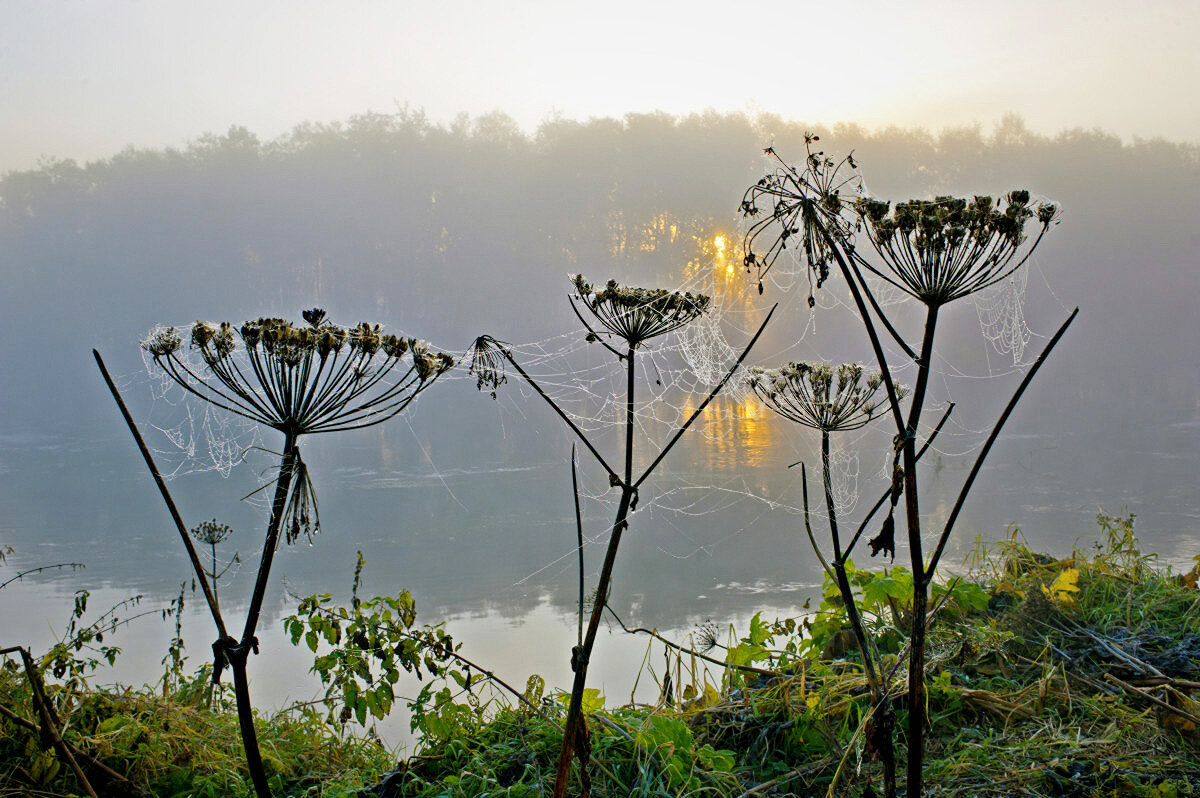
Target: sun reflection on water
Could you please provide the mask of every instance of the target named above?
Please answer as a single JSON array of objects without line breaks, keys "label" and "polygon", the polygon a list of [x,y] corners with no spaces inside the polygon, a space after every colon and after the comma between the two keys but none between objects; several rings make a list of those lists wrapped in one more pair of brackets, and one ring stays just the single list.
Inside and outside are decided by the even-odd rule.
[{"label": "sun reflection on water", "polygon": [[[737,473],[743,470],[758,470],[770,465],[780,458],[776,452],[779,432],[763,405],[751,394],[741,398],[728,395],[717,397],[705,407],[696,423],[696,433],[688,454],[690,465],[697,470],[709,472]],[[683,404],[683,416],[690,417],[702,397],[689,397]]]}]

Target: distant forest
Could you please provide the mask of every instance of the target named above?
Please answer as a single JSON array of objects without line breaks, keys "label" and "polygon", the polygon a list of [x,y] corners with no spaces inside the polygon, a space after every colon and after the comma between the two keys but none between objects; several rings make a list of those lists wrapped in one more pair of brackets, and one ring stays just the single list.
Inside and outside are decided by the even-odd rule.
[{"label": "distant forest", "polygon": [[[565,301],[567,272],[666,286],[678,284],[685,264],[700,255],[697,242],[717,232],[734,236],[741,193],[764,172],[763,147],[771,145],[786,159],[803,159],[805,125],[771,116],[631,114],[622,119],[551,120],[529,135],[500,112],[437,126],[415,112],[359,115],[343,123],[298,125],[290,134],[269,142],[240,127],[201,136],[184,149],[129,149],[87,165],[60,159],[0,178],[0,235],[3,414],[0,433],[83,425],[97,413],[112,414],[97,386],[88,350],[96,345],[126,372],[137,368],[136,339],[156,322],[188,323],[198,318],[236,321],[262,315],[297,317],[301,308],[320,304],[342,323],[369,318],[459,352],[481,331],[526,341],[575,328]],[[1035,425],[1122,426],[1136,413],[1142,421],[1196,421],[1200,384],[1200,235],[1194,218],[1200,205],[1200,146],[1156,140],[1124,142],[1102,131],[1075,129],[1049,137],[1030,132],[1019,117],[1007,117],[990,132],[977,127],[942,131],[844,126],[816,130],[831,153],[853,152],[872,195],[895,200],[949,193],[1000,193],[1020,186],[1063,204],[1064,218],[1038,251],[1038,275],[1030,278],[1027,311],[1034,332],[1047,333],[1078,303],[1083,312],[1043,382],[1059,384],[1054,405]],[[773,332],[780,342],[803,324],[795,320]]]}]

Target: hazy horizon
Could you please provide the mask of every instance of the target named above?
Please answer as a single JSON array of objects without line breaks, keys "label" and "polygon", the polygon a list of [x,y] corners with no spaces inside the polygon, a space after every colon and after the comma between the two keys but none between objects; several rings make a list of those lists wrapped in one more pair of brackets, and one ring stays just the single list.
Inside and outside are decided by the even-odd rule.
[{"label": "hazy horizon", "polygon": [[1073,129],[1106,131],[1128,143],[1138,138],[1200,143],[1200,108],[1176,90],[1200,82],[1200,6],[1181,0],[1159,0],[1131,8],[1111,2],[1069,0],[1048,4],[1025,0],[986,5],[927,0],[900,5],[870,0],[832,17],[821,4],[768,1],[744,12],[716,2],[609,3],[600,8],[533,0],[501,5],[469,0],[448,7],[374,3],[196,2],[149,3],[84,1],[68,4],[8,2],[0,56],[0,103],[8,112],[0,131],[0,173],[35,168],[41,158],[93,161],[132,148],[181,148],[206,133],[220,134],[238,125],[269,141],[304,123],[327,124],[359,114],[422,110],[435,124],[450,125],[458,115],[506,114],[528,135],[547,121],[622,118],[629,113],[765,113],[827,129],[843,122],[875,130],[889,125],[938,131],[974,125],[987,129],[1014,113],[1041,136]]},{"label": "hazy horizon", "polygon": [[367,110],[336,119],[299,121],[279,131],[263,131],[235,122],[222,129],[206,129],[177,141],[140,144],[131,142],[112,150],[83,155],[63,153],[41,153],[25,164],[5,166],[5,156],[0,152],[0,175],[37,171],[53,163],[73,163],[79,166],[105,162],[129,152],[180,153],[208,141],[223,139],[235,132],[246,132],[261,144],[283,143],[300,133],[315,129],[345,129],[359,120],[372,117],[395,118],[423,117],[432,128],[448,131],[486,124],[498,124],[533,142],[548,128],[561,124],[588,125],[603,121],[626,127],[631,120],[658,117],[681,123],[693,118],[741,116],[763,133],[765,145],[772,136],[770,125],[813,130],[824,136],[851,129],[857,136],[874,137],[893,131],[909,136],[943,139],[962,133],[989,140],[1014,127],[1022,132],[1052,141],[1079,134],[1108,138],[1124,146],[1157,141],[1200,148],[1200,136],[1194,139],[1175,139],[1165,136],[1122,136],[1115,131],[1096,126],[1069,125],[1053,130],[1034,129],[1023,115],[1012,111],[1004,112],[988,123],[978,120],[934,128],[917,124],[882,123],[873,125],[849,120],[834,120],[824,123],[778,114],[763,109],[722,111],[712,108],[684,113],[674,113],[660,109],[628,112],[617,116],[595,116],[575,119],[557,114],[528,127],[500,108],[474,115],[462,112],[449,119],[435,119],[422,109],[402,106],[389,111]]}]

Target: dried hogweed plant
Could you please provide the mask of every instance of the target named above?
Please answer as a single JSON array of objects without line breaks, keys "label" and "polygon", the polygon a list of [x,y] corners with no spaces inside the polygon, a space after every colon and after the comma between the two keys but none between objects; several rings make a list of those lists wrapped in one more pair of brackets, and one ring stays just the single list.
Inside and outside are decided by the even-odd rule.
[{"label": "dried hogweed plant", "polygon": [[[991,196],[976,196],[970,199],[946,196],[897,203],[893,210],[887,202],[865,197],[857,199],[853,209],[863,223],[857,227],[862,229],[883,263],[884,269],[867,259],[857,259],[864,268],[928,306],[938,306],[987,288],[1012,274],[1027,260],[1058,215],[1058,207],[1050,203],[1031,204],[1029,191],[1016,189],[995,202]],[[1039,228],[1035,239],[1028,243],[1026,223],[1036,217]]]},{"label": "dried hogweed plant", "polygon": [[[301,435],[349,430],[378,424],[402,412],[416,395],[453,364],[451,356],[432,352],[424,341],[384,334],[379,324],[362,323],[345,329],[325,321],[323,310],[304,311],[305,325],[294,325],[282,319],[267,318],[246,322],[235,332],[229,323],[196,322],[191,329],[191,349],[199,354],[202,364],[191,363],[174,328],[155,329],[143,344],[157,366],[189,393],[226,410],[284,433],[284,455],[296,451],[292,470],[295,480],[287,505],[287,540],[291,544],[302,531],[309,536],[320,529],[315,496],[306,468],[294,444]],[[240,338],[245,359],[234,358]]]},{"label": "dried hogweed plant", "polygon": [[599,340],[599,335],[592,331],[585,318],[578,313],[578,305],[584,306],[611,335],[635,348],[645,341],[681,328],[708,310],[712,299],[706,295],[660,289],[631,288],[619,285],[612,279],[599,291],[580,274],[571,278],[576,291],[570,298],[579,318],[590,331],[593,340]]},{"label": "dried hogweed plant", "polygon": [[[1000,429],[1027,386],[1075,316],[1073,312],[1032,365],[988,436],[929,557],[924,553],[917,487],[917,438],[925,407],[939,311],[946,304],[973,294],[1010,276],[1026,262],[1058,217],[1057,205],[1031,201],[1029,191],[1015,189],[997,201],[987,196],[964,198],[941,196],[892,204],[866,196],[856,174],[846,176],[845,169],[858,170],[852,155],[838,160],[814,150],[819,137],[808,133],[804,166],[790,166],[768,149],[779,165],[744,193],[741,212],[751,220],[745,239],[747,269],[758,271],[760,290],[762,277],[795,238],[800,238],[799,255],[816,287],[822,286],[835,265],[846,283],[875,355],[896,431],[891,495],[893,508],[902,494],[913,575],[913,601],[908,683],[909,730],[906,782],[908,796],[921,795],[925,715],[924,661],[929,590],[936,568],[965,499]],[[919,301],[925,308],[924,329],[917,347],[910,345],[878,303],[863,273],[867,271]],[[905,415],[879,332],[880,325],[917,370]],[[890,513],[871,548],[894,552],[894,522]],[[895,784],[884,784],[887,795],[896,795]]]},{"label": "dried hogweed plant", "polygon": [[[228,323],[195,322],[190,331],[190,343],[186,348],[178,331],[169,327],[153,329],[142,344],[158,368],[191,395],[234,414],[279,431],[284,438],[268,526],[241,640],[227,634],[217,603],[164,484],[158,483],[181,532],[221,636],[214,645],[214,680],[226,665],[233,672],[241,732],[256,793],[269,795],[253,724],[246,669],[249,652],[258,650],[256,631],[272,562],[282,530],[288,543],[294,542],[302,532],[309,537],[320,529],[315,492],[298,446],[302,435],[351,430],[379,424],[397,415],[455,363],[449,355],[433,352],[424,341],[384,333],[379,324],[362,323],[344,328],[328,321],[322,309],[305,310],[302,325],[275,318],[251,320],[236,328]],[[125,416],[153,472],[157,471],[129,416]],[[115,398],[124,406],[110,381]]]},{"label": "dried hogweed plant", "polygon": [[211,567],[204,572],[211,581],[213,598],[219,604],[218,582],[229,570],[235,564],[240,563],[240,558],[236,552],[224,566],[219,566],[216,547],[233,533],[233,529],[226,524],[220,523],[215,519],[203,522],[190,530],[190,534],[196,541],[209,547],[210,551]]},{"label": "dried hogweed plant", "polygon": [[878,406],[876,395],[882,383],[882,376],[878,373],[864,375],[864,367],[858,363],[842,364],[835,368],[828,364],[803,363],[790,363],[773,370],[757,368],[751,370],[748,383],[758,397],[774,411],[797,423],[825,433],[858,429],[871,421]]},{"label": "dried hogweed plant", "polygon": [[650,465],[639,475],[634,475],[636,353],[652,339],[682,328],[710,309],[708,296],[685,292],[626,287],[610,281],[600,289],[580,275],[572,277],[574,292],[569,295],[571,306],[586,330],[586,341],[600,343],[625,364],[626,382],[624,424],[623,466],[613,468],[595,444],[514,358],[512,347],[487,335],[475,340],[470,371],[477,378],[477,387],[495,396],[496,389],[507,381],[505,365],[511,365],[571,429],[608,475],[609,484],[621,492],[587,626],[570,653],[574,677],[553,795],[560,798],[566,794],[572,760],[578,759],[582,795],[589,795],[588,761],[590,748],[588,732],[582,708],[589,662],[609,594],[620,539],[629,526],[629,516],[637,507],[640,487],[740,366],[770,320],[770,313],[727,373],[687,420],[675,431]]},{"label": "dried hogweed plant", "polygon": [[[848,575],[847,562],[865,527],[865,522],[847,545],[843,543],[833,490],[830,454],[831,434],[859,429],[875,419],[880,400],[878,396],[883,381],[880,373],[867,373],[861,364],[813,364],[791,363],[775,369],[751,368],[747,384],[767,407],[791,421],[821,432],[822,480],[833,559],[826,558],[813,533],[807,495],[807,474],[802,464],[804,526],[813,550],[825,571],[835,581],[862,660],[863,670],[871,696],[871,726],[866,737],[873,751],[877,751],[885,767],[884,784],[895,784],[895,763],[891,733],[894,722],[889,686],[881,673],[879,658],[856,603]],[[904,386],[896,386],[897,394],[904,397]]]},{"label": "dried hogweed plant", "polygon": [[[745,192],[740,209],[744,217],[751,220],[745,238],[745,268],[756,273],[760,295],[764,291],[763,280],[782,253],[790,248],[802,254],[808,268],[809,282],[808,306],[815,305],[814,290],[820,288],[829,277],[835,254],[828,230],[843,238],[851,232],[849,222],[842,213],[847,194],[861,195],[862,184],[853,155],[849,154],[838,160],[812,148],[820,136],[806,133],[807,155],[802,167],[786,164],[770,146],[763,153],[775,161],[775,167]],[[765,235],[766,249],[756,246]]]}]

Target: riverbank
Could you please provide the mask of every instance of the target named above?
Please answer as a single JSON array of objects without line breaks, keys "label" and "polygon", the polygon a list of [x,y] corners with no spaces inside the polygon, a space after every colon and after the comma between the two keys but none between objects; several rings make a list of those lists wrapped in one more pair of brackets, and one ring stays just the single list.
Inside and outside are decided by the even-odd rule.
[{"label": "riverbank", "polygon": [[[1061,560],[1033,552],[1015,534],[990,552],[980,552],[969,575],[951,580],[936,591],[927,670],[930,706],[925,779],[931,794],[988,796],[1089,795],[1178,796],[1200,794],[1200,600],[1196,569],[1175,575],[1138,549],[1131,518],[1100,517],[1099,545]],[[659,685],[659,699],[653,706],[618,706],[620,699],[591,694],[591,777],[593,795],[706,795],[719,796],[870,795],[880,787],[881,766],[872,759],[870,703],[852,645],[847,647],[836,589],[829,585],[823,602],[802,618],[772,620],[757,616],[746,631],[702,626],[676,645],[646,635],[649,645],[640,676]],[[430,681],[413,703],[418,748],[401,762],[342,709],[338,693],[329,707],[310,705],[259,719],[259,735],[276,794],[322,796],[542,795],[553,777],[564,712],[561,695],[535,680],[517,687],[524,702],[482,680],[477,670],[467,687],[452,679]],[[98,794],[236,795],[249,793],[229,694],[211,688],[207,672],[171,678],[169,651],[164,683],[142,691],[89,690],[85,675],[46,663],[47,693],[57,713],[62,740]],[[55,741],[39,734],[28,677],[12,656],[0,672],[0,771],[0,794],[87,794]],[[895,705],[898,754],[903,758],[906,571],[855,571],[854,582],[886,670]]]}]

